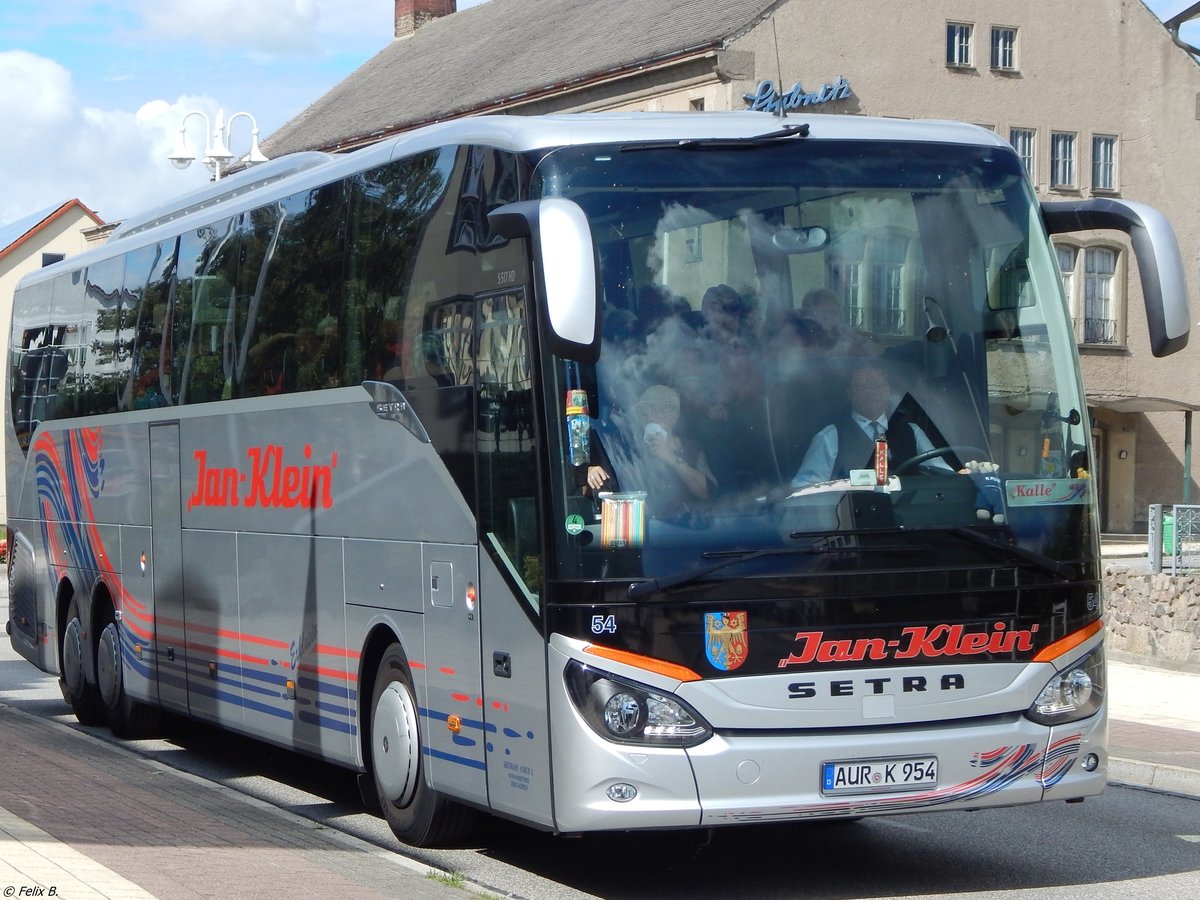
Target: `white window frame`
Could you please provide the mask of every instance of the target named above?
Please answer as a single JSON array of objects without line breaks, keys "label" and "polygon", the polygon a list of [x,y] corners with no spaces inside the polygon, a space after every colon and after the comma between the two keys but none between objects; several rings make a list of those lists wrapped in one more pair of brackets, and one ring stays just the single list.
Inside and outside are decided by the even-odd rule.
[{"label": "white window frame", "polygon": [[[1018,71],[1017,45],[1017,28],[1008,26],[992,26],[991,33],[990,62],[992,70],[1007,72],[1013,72]],[[1000,40],[1004,35],[1008,35],[1008,41],[1004,44]]]},{"label": "white window frame", "polygon": [[946,65],[950,68],[973,68],[973,46],[974,26],[969,23],[952,21],[947,23],[946,32]]},{"label": "white window frame", "polygon": [[1009,143],[1014,149],[1024,165],[1030,179],[1036,181],[1036,155],[1037,143],[1036,138],[1037,134],[1036,129],[1019,127],[1009,127]]},{"label": "white window frame", "polygon": [[1118,147],[1118,137],[1110,134],[1092,134],[1092,191],[1115,192],[1119,190]]},{"label": "white window frame", "polygon": [[1050,188],[1076,189],[1077,151],[1078,140],[1075,132],[1053,131],[1051,135],[1051,149]]},{"label": "white window frame", "polygon": [[[1092,246],[1084,248],[1083,255],[1082,309],[1081,322],[1083,329],[1081,344],[1114,345],[1118,343],[1118,319],[1116,305],[1117,278],[1120,255],[1118,250],[1110,246]],[[1103,268],[1098,264],[1105,262]]]},{"label": "white window frame", "polygon": [[1127,297],[1126,284],[1126,252],[1123,247],[1109,243],[1077,244],[1055,241],[1056,256],[1071,315],[1077,344],[1091,347],[1123,347],[1125,339],[1124,332]]}]

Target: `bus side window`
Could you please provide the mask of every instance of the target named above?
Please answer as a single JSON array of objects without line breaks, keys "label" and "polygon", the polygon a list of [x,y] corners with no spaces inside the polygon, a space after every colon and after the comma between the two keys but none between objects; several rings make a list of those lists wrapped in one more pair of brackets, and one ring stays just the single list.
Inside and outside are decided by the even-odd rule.
[{"label": "bus side window", "polygon": [[180,239],[179,266],[173,322],[173,346],[175,350],[172,370],[180,376],[178,403],[195,403],[221,399],[225,383],[224,352],[236,264],[237,243],[233,220],[229,219],[185,233]]},{"label": "bus side window", "polygon": [[129,364],[126,384],[120,399],[120,409],[159,407],[168,404],[169,387],[162,367],[163,359],[164,328],[167,318],[170,281],[173,276],[176,243],[174,239],[135,251],[128,258],[125,276],[125,295],[131,305],[128,315],[132,320],[132,335],[128,339]]}]

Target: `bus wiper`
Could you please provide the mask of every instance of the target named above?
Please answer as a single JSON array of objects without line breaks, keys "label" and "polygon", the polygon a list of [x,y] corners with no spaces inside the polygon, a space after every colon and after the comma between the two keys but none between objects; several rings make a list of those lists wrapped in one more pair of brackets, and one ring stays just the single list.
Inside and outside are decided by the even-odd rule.
[{"label": "bus wiper", "polygon": [[797,137],[807,137],[810,132],[810,125],[806,123],[785,124],[777,130],[759,135],[743,138],[688,139],[680,141],[677,146],[681,149],[749,149],[783,138]]},{"label": "bus wiper", "polygon": [[[947,533],[961,537],[987,549],[1021,560],[1054,577],[1066,580],[1074,579],[1076,573],[1071,567],[1043,554],[1023,548],[1016,544],[1009,531],[1007,541],[1002,543],[991,538],[975,529],[964,526],[941,526],[910,528],[897,526],[893,527],[866,529],[845,529],[836,534],[847,536],[902,534],[914,536],[932,533]],[[790,536],[795,539],[808,536],[808,532],[793,532]]]},{"label": "bus wiper", "polygon": [[1055,577],[1065,580],[1071,580],[1076,574],[1072,567],[1048,556],[1019,546],[1015,542],[1010,534],[1006,543],[1000,543],[977,531],[965,526],[951,526],[940,529],[964,538],[980,546],[1015,557]]},{"label": "bus wiper", "polygon": [[789,555],[808,555],[838,553],[859,553],[868,548],[872,552],[889,550],[907,552],[913,550],[912,546],[900,545],[877,546],[866,548],[861,546],[822,542],[803,547],[773,547],[749,550],[710,551],[702,554],[703,558],[721,557],[715,562],[702,568],[689,570],[661,578],[631,584],[628,589],[629,599],[637,599],[656,592],[664,591],[699,580],[716,571],[734,564],[768,556]]}]

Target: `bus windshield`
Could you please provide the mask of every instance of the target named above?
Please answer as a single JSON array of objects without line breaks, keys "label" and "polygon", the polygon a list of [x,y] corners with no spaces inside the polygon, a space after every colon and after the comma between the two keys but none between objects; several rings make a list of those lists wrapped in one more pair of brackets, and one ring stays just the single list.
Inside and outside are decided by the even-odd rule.
[{"label": "bus windshield", "polygon": [[598,255],[603,333],[598,361],[547,360],[554,548],[549,575],[562,580],[642,577],[659,581],[694,572],[716,579],[844,566],[857,570],[947,565],[947,549],[965,548],[1004,559],[1054,575],[1051,559],[1089,562],[1094,552],[1089,433],[1062,282],[1034,195],[1016,156],[1002,147],[953,144],[814,140],[776,135],[759,140],[569,147],[549,153],[534,172],[533,195],[568,197],[587,213]]}]

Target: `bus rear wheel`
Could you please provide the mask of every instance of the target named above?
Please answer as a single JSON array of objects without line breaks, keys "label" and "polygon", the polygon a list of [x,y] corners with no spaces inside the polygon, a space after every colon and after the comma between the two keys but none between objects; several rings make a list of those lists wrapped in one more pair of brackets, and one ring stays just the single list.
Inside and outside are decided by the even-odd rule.
[{"label": "bus rear wheel", "polygon": [[156,708],[130,697],[124,686],[120,630],[110,608],[98,642],[97,655],[97,678],[110,729],[115,736],[128,739],[146,736],[154,730],[158,722],[158,712]]},{"label": "bus rear wheel", "polygon": [[80,618],[77,601],[72,598],[67,614],[62,636],[60,689],[80,723],[87,726],[102,726],[105,721],[104,705],[98,687],[86,679],[84,661],[86,633]]},{"label": "bus rear wheel", "polygon": [[389,826],[398,839],[410,845],[425,847],[439,846],[462,839],[470,831],[475,815],[473,811],[450,800],[431,788],[425,780],[419,710],[406,658],[399,646],[393,643],[383,654],[377,671],[372,700],[369,745],[369,765],[380,807]]}]

